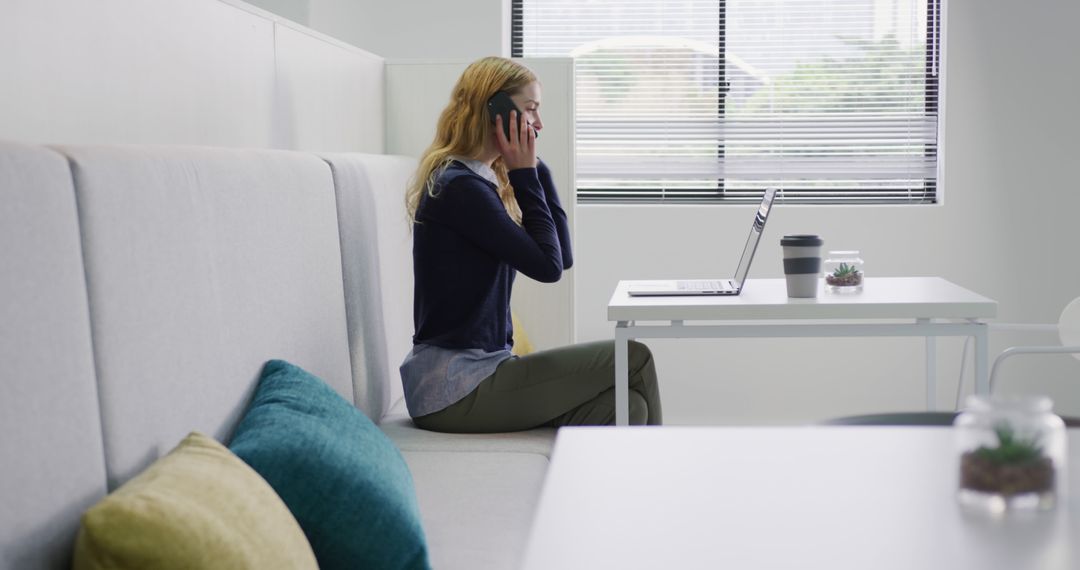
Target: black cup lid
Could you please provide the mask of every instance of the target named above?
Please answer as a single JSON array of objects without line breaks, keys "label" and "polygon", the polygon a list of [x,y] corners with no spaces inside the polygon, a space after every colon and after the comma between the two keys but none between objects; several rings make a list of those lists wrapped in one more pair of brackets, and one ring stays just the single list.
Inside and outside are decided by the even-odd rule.
[{"label": "black cup lid", "polygon": [[820,236],[811,234],[795,234],[793,235],[786,235],[781,238],[781,246],[821,246],[824,242]]}]

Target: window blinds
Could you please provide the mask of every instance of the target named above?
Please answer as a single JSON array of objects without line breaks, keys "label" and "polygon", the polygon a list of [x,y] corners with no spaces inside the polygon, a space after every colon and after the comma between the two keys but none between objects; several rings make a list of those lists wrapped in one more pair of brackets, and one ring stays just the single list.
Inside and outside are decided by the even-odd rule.
[{"label": "window blinds", "polygon": [[829,203],[934,203],[937,177],[939,0],[514,0],[512,38],[515,57],[571,56],[575,58],[578,195],[581,202],[725,202],[758,201],[765,186],[780,186],[786,202]]}]

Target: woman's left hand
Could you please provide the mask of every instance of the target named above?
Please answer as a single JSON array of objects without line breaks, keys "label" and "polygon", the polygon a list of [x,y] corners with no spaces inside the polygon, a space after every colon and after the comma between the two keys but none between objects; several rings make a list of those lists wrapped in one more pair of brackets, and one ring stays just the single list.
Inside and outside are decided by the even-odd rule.
[{"label": "woman's left hand", "polygon": [[518,128],[511,128],[509,140],[504,132],[501,115],[496,116],[495,130],[496,142],[500,153],[508,170],[524,168],[536,168],[537,162],[535,143],[536,138],[534,129],[524,120],[519,120],[519,113],[513,110],[509,113],[511,125]]}]

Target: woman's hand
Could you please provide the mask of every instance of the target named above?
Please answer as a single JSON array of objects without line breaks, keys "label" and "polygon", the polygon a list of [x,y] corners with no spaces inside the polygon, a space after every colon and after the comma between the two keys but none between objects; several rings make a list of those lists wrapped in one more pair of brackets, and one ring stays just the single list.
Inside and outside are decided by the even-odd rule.
[{"label": "woman's hand", "polygon": [[511,125],[515,125],[519,128],[511,128],[509,141],[504,133],[502,116],[497,114],[495,123],[496,143],[508,170],[523,168],[535,168],[537,164],[535,145],[535,132],[525,120],[518,120],[518,112],[511,110],[510,115]]}]

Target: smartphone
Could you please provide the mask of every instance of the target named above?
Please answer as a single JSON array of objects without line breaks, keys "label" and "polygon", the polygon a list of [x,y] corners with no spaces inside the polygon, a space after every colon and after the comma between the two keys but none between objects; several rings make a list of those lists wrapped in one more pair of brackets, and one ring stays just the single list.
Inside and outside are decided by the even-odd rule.
[{"label": "smartphone", "polygon": [[[511,126],[510,115],[510,111],[517,111],[520,121],[522,118],[522,114],[513,101],[508,93],[504,91],[499,91],[487,101],[487,105],[491,122],[495,123],[495,116],[503,116],[503,131],[509,141],[510,137],[510,130]],[[535,138],[539,136],[538,130],[533,129]]]}]

